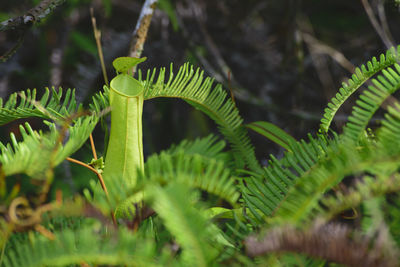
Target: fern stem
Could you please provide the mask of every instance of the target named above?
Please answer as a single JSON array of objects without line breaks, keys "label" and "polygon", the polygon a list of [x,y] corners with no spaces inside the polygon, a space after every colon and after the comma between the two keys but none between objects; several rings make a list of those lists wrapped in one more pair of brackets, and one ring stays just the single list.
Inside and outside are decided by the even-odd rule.
[{"label": "fern stem", "polygon": [[41,225],[40,224],[36,224],[34,227],[35,230],[50,240],[54,240],[55,239],[55,235],[51,232]]},{"label": "fern stem", "polygon": [[93,156],[96,161],[98,159],[97,156],[96,150],[93,139],[92,134],[89,135],[89,136],[92,152]]},{"label": "fern stem", "polygon": [[95,169],[89,165],[85,163],[75,159],[68,157],[65,159],[69,161],[85,167],[87,168],[96,174],[103,189],[107,197],[108,197],[108,192],[105,184],[101,174]]}]

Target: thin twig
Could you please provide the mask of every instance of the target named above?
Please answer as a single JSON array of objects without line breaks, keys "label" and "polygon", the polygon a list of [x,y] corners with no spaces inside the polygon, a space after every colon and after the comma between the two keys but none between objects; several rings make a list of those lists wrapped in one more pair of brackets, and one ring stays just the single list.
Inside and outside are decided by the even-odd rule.
[{"label": "thin twig", "polygon": [[68,157],[65,159],[67,160],[74,163],[78,164],[87,168],[96,174],[105,193],[108,198],[108,191],[106,187],[103,179],[101,174],[95,169],[89,165],[85,163],[75,159]]},{"label": "thin twig", "polygon": [[[297,24],[302,32],[302,37],[307,36],[304,40],[308,47],[310,52],[310,56],[313,64],[316,70],[317,70],[317,74],[323,86],[325,97],[329,100],[333,95],[335,90],[335,86],[329,67],[327,59],[322,55],[316,51],[316,46],[314,40],[316,39],[311,39],[310,36],[314,35],[314,31],[312,26],[310,22],[307,17],[303,17],[297,20]],[[304,34],[307,32],[310,34],[308,35]]]},{"label": "thin twig", "polygon": [[311,46],[314,52],[317,53],[325,54],[329,56],[340,65],[345,69],[351,73],[354,73],[355,67],[344,55],[344,54],[330,46],[318,40],[313,36],[310,34],[305,32],[301,32],[301,37],[302,35],[303,39],[307,44],[307,45]]},{"label": "thin twig", "polygon": [[384,4],[385,0],[379,0],[377,4],[378,16],[381,23],[381,26],[387,37],[392,43],[396,43],[393,41],[394,39],[390,31],[387,20],[386,13],[384,8]]},{"label": "thin twig", "polygon": [[41,225],[40,224],[36,224],[34,227],[35,230],[50,240],[55,240],[55,235],[51,232]]},{"label": "thin twig", "polygon": [[195,1],[191,0],[189,2],[189,3],[191,7],[193,15],[196,20],[200,30],[204,38],[205,43],[207,46],[212,55],[221,71],[221,74],[226,78],[224,79],[228,79],[228,73],[230,73],[231,78],[230,76],[231,81],[235,81],[234,76],[230,68],[224,59],[220,51],[211,36],[208,32],[205,25],[204,24],[204,17],[201,12],[201,8],[200,7],[196,5]]},{"label": "thin twig", "polygon": [[[134,31],[133,32],[129,51],[128,56],[133,57],[140,58],[143,50],[144,44],[146,40],[147,34],[154,11],[158,0],[146,0],[142,7],[141,12]],[[133,75],[136,69],[134,68]]]},{"label": "thin twig", "polygon": [[102,72],[103,73],[104,81],[107,86],[109,86],[109,83],[105,65],[104,60],[101,43],[101,34],[100,30],[97,29],[96,18],[95,20],[93,8],[90,8],[90,10],[92,25],[97,48],[100,60]]},{"label": "thin twig", "polygon": [[93,139],[92,134],[90,134],[89,137],[91,146],[94,159],[97,160],[97,155],[96,150]]},{"label": "thin twig", "polygon": [[236,103],[233,91],[231,85],[231,73],[229,70],[227,74],[228,76],[227,75],[228,79],[228,86],[230,93],[231,99],[235,106],[236,106]]},{"label": "thin twig", "polygon": [[368,0],[361,0],[362,3],[369,19],[372,25],[377,33],[380,37],[382,41],[385,45],[387,49],[388,49],[394,46],[392,40],[391,42],[390,38],[379,23],[376,18],[372,8]]}]

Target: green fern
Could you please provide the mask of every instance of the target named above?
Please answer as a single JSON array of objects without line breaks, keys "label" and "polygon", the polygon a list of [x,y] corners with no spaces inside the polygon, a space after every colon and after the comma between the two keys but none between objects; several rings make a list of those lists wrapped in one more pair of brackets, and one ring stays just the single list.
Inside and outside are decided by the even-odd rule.
[{"label": "green fern", "polygon": [[320,216],[323,216],[326,220],[330,220],[341,212],[357,207],[365,201],[376,198],[381,197],[400,190],[400,174],[393,174],[389,176],[385,175],[378,175],[377,177],[365,176],[361,179],[353,186],[347,189],[346,192],[339,191],[332,195],[325,196],[321,200],[321,206],[325,207],[325,209]]},{"label": "green fern", "polygon": [[387,50],[386,55],[381,54],[378,61],[374,56],[371,61],[368,61],[366,65],[361,65],[361,68],[356,68],[355,73],[351,76],[353,77],[346,82],[348,83],[343,83],[337,94],[332,99],[325,110],[323,117],[321,121],[320,129],[324,132],[328,132],[331,123],[335,115],[338,110],[348,98],[368,80],[374,75],[380,71],[392,65],[400,60],[400,46],[397,46],[397,52],[394,48]]},{"label": "green fern", "polygon": [[393,107],[388,105],[388,109],[384,116],[386,118],[381,122],[382,126],[379,129],[377,133],[377,137],[379,140],[379,142],[388,153],[393,154],[398,154],[400,149],[400,105],[396,102]]},{"label": "green fern", "polygon": [[110,90],[107,86],[103,86],[103,91],[101,91],[95,94],[92,98],[92,103],[89,104],[89,110],[90,110],[94,112],[99,113],[105,110],[105,109],[109,108],[110,104],[109,103],[109,90]]},{"label": "green fern", "polygon": [[229,170],[225,168],[224,164],[213,159],[208,159],[198,154],[191,155],[184,153],[181,151],[172,156],[164,152],[159,155],[153,156],[148,159],[145,165],[145,172],[139,178],[139,183],[147,184],[150,180],[159,184],[166,184],[172,182],[176,182],[186,184],[191,187],[199,188],[205,191],[216,195],[228,201],[231,205],[235,205],[239,195],[234,184],[235,180],[231,175]]},{"label": "green fern", "polygon": [[[56,166],[61,163],[64,159],[72,154],[79,149],[88,138],[98,121],[97,117],[90,116],[82,118],[78,118],[73,125],[66,127],[64,136],[60,135],[55,124],[49,123],[50,132],[45,134],[41,132],[37,132],[32,130],[27,122],[24,127],[20,126],[20,131],[24,141],[17,142],[15,135],[11,132],[11,143],[5,145],[0,142],[1,155],[0,156],[0,162],[5,175],[12,175],[18,173],[24,173],[35,178],[39,179],[44,177],[44,172],[48,169]],[[61,141],[64,144],[60,145]]]},{"label": "green fern", "polygon": [[391,68],[388,68],[382,71],[383,75],[378,75],[377,79],[372,79],[372,83],[376,86],[369,86],[367,90],[364,91],[356,102],[351,115],[348,119],[348,123],[345,125],[343,133],[344,137],[354,141],[358,140],[360,136],[364,131],[368,123],[374,114],[385,100],[388,97],[400,88],[400,67],[398,64],[394,64],[396,71]]},{"label": "green fern", "polygon": [[215,259],[218,253],[218,249],[216,247],[216,243],[212,244],[210,237],[215,237],[218,233],[205,218],[193,205],[190,193],[186,187],[180,184],[172,183],[163,188],[156,185],[151,187],[145,197],[150,201],[153,208],[163,220],[167,228],[176,238],[178,244],[182,246],[182,259],[185,266],[209,266]]},{"label": "green fern", "polygon": [[292,142],[290,146],[290,152],[286,152],[283,158],[279,160],[272,156],[268,167],[264,168],[262,174],[257,174],[253,177],[244,180],[241,186],[244,203],[254,217],[253,225],[261,224],[265,221],[265,217],[272,216],[276,210],[286,198],[290,188],[294,186],[298,179],[310,171],[320,160],[325,158],[328,147],[337,142],[336,138],[330,142],[324,135],[320,135],[315,138],[310,137],[308,143],[303,140],[299,142]]},{"label": "green fern", "polygon": [[64,98],[63,97],[63,91],[61,87],[57,92],[53,87],[51,91],[52,93],[50,97],[50,91],[47,87],[43,96],[39,99],[36,98],[36,89],[24,91],[10,95],[9,99],[3,104],[3,101],[0,97],[0,125],[19,119],[33,117],[39,117],[45,119],[63,119],[77,111],[78,107],[75,98],[75,91],[70,89],[66,90]]},{"label": "green fern", "polygon": [[198,154],[204,157],[211,158],[223,161],[227,164],[229,163],[230,159],[229,155],[223,151],[226,145],[224,141],[220,140],[212,134],[211,134],[206,137],[202,138],[198,138],[193,141],[185,140],[181,141],[178,145],[173,145],[167,150],[165,152],[171,155],[173,155],[182,151],[186,154]]},{"label": "green fern", "polygon": [[[89,264],[113,266],[163,266],[163,262],[157,262],[155,244],[150,240],[141,240],[133,234],[122,228],[118,232],[111,231],[107,234],[95,232],[94,228],[86,228],[75,231],[67,230],[55,233],[55,240],[52,241],[40,236],[36,236],[31,242],[24,240],[12,245],[13,249],[7,253],[2,266],[7,267],[14,267],[65,266],[85,263]],[[163,257],[166,258],[164,253]]]},{"label": "green fern", "polygon": [[[213,87],[213,79],[208,77],[204,79],[203,74],[199,69],[195,70],[188,64],[184,64],[179,70],[174,78],[171,65],[170,75],[166,82],[165,75],[165,67],[159,71],[157,80],[155,81],[156,71],[148,72],[145,80],[143,81],[145,85],[145,100],[159,97],[180,98],[184,100],[196,108],[204,112],[219,125],[221,133],[227,138],[237,156],[236,161],[238,168],[243,168],[245,165],[255,171],[260,169],[259,164],[255,156],[254,149],[247,134],[247,130],[242,124],[243,120],[240,116],[238,111],[234,103],[227,95],[220,85]],[[141,80],[141,74],[139,79]]]}]

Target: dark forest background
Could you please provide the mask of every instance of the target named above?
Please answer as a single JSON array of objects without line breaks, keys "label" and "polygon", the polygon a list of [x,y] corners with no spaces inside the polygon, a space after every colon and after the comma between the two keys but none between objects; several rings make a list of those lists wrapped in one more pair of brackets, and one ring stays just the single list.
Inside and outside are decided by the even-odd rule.
[{"label": "dark forest background", "polygon": [[[245,122],[265,120],[274,123],[298,139],[303,138],[310,132],[317,131],[324,107],[354,68],[386,50],[391,45],[396,45],[399,39],[400,11],[396,1],[320,0],[299,1],[291,0],[268,1],[264,0],[160,0],[152,21],[142,56],[149,58],[139,66],[143,70],[170,66],[173,61],[175,70],[187,61],[204,70],[206,74],[213,77],[227,89],[233,91],[237,105]],[[0,97],[6,99],[11,93],[29,88],[37,88],[40,95],[46,87],[76,88],[77,99],[84,103],[89,102],[92,94],[100,90],[104,83],[94,37],[89,9],[93,7],[98,26],[102,34],[102,45],[109,77],[114,75],[111,63],[114,58],[127,55],[130,39],[144,1],[108,0],[69,0],[60,6],[50,15],[24,33],[24,40],[14,54],[0,64]],[[146,101],[143,121],[145,149],[147,155],[161,150],[185,138],[191,139],[217,132],[213,122],[181,101],[168,100]],[[35,0],[0,0],[0,21],[23,14],[41,1]],[[250,133],[256,148],[256,152],[260,159],[266,159],[270,153],[277,155],[282,154],[282,149],[254,133]],[[20,36],[15,31],[0,32],[0,55],[14,46]],[[87,170],[66,163],[59,168],[59,172],[68,175],[77,173],[82,176],[91,175]],[[9,131],[18,132],[18,121],[1,128],[1,141],[7,141]],[[337,117],[335,127],[340,131],[343,122],[350,110],[344,106]],[[94,135],[97,148],[102,151],[104,135],[99,126]],[[90,151],[88,145],[86,150],[80,151],[80,157],[90,161]],[[375,18],[382,31],[375,29],[371,23]],[[33,127],[42,128],[38,121],[31,120]],[[371,8],[369,15],[365,3]]]}]

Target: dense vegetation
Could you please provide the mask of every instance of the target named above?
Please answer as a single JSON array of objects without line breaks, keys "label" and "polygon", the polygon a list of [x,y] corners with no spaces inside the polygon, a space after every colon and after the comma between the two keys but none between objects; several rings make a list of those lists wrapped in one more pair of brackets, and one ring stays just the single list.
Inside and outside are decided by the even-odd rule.
[{"label": "dense vegetation", "polygon": [[[242,266],[336,266],[340,264],[351,266],[398,266],[400,254],[399,214],[400,200],[400,106],[396,93],[400,86],[400,45],[368,60],[354,71],[326,105],[317,130],[309,129],[307,137],[298,140],[274,124],[260,120],[245,124],[240,111],[240,102],[245,99],[257,106],[257,100],[240,90],[232,90],[229,77],[227,89],[189,62],[176,69],[173,65],[149,70],[135,68],[146,58],[118,57],[109,66],[114,68],[112,81],[105,79],[103,88],[92,93],[85,103],[79,103],[75,90],[58,88],[41,90],[27,89],[0,99],[0,125],[19,125],[8,138],[0,143],[0,230],[1,266],[209,266],[213,265]],[[198,113],[196,122],[206,121],[204,115],[217,126],[218,132],[208,129],[208,133],[197,138],[184,138],[175,144],[163,144],[166,149],[150,154],[146,145],[152,146],[154,133],[146,126],[146,105],[154,99],[180,99]],[[249,137],[249,131],[276,145],[283,154],[269,156],[266,161],[255,153],[260,147]],[[170,1],[159,1],[173,23],[181,26]],[[343,122],[333,126],[340,110],[347,105],[351,107]],[[93,135],[97,141],[104,137],[104,145],[94,146]],[[164,132],[174,131],[172,123],[164,128]],[[68,175],[66,164],[76,165]]]}]

